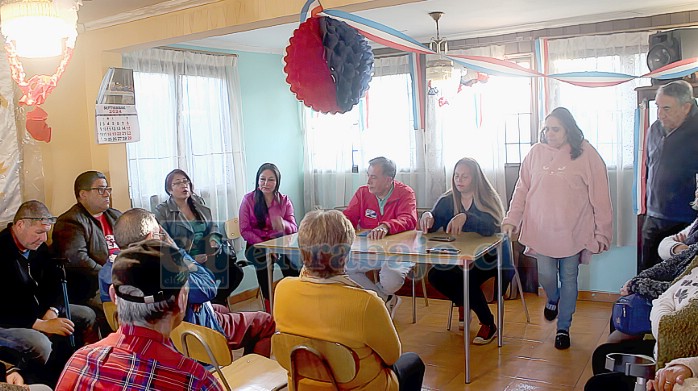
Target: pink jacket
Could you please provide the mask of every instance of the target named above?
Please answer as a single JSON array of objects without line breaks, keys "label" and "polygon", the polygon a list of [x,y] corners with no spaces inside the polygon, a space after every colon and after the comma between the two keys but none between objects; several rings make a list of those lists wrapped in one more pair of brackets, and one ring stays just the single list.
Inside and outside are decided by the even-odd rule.
[{"label": "pink jacket", "polygon": [[344,212],[345,216],[349,219],[354,226],[364,229],[371,229],[376,227],[381,224],[386,224],[389,229],[389,234],[394,234],[415,229],[417,224],[416,204],[416,200],[414,192],[410,187],[400,182],[395,180],[393,191],[384,207],[384,213],[381,215],[377,197],[370,193],[366,185],[360,187],[356,192]]},{"label": "pink jacket", "polygon": [[583,152],[576,160],[571,160],[569,143],[558,150],[543,143],[535,144],[525,158],[520,169],[519,179],[516,185],[509,210],[502,224],[510,224],[520,228],[519,242],[527,246],[527,254],[540,254],[556,258],[571,256],[585,250],[582,254],[582,263],[588,263],[591,255],[608,250],[612,237],[612,221],[613,215],[610,197],[606,166],[603,160],[595,149],[585,140],[582,145]]},{"label": "pink jacket", "polygon": [[[279,193],[280,203],[275,199],[272,204],[268,209],[269,213],[266,219],[264,228],[260,229],[257,225],[258,221],[254,213],[254,191],[244,195],[240,208],[239,221],[241,234],[247,243],[253,245],[259,243],[281,236],[291,234],[297,232],[297,225],[295,221],[293,205],[287,196]],[[275,216],[281,216],[284,222],[284,231],[275,231],[272,227],[271,218]]]}]

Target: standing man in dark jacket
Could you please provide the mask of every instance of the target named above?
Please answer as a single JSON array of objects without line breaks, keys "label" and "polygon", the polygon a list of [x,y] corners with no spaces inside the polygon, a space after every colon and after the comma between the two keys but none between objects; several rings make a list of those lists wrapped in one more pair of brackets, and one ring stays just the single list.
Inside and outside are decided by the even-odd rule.
[{"label": "standing man in dark jacket", "polygon": [[107,179],[103,173],[95,171],[87,171],[77,177],[74,184],[74,191],[77,203],[59,217],[53,231],[53,245],[56,254],[68,261],[66,269],[68,278],[69,295],[71,302],[90,306],[97,314],[99,318],[103,317],[102,305],[98,292],[98,272],[110,257],[115,258],[119,249],[114,239],[113,230],[116,220],[122,213],[110,207],[110,199],[112,188],[108,186]]},{"label": "standing man in dark jacket", "polygon": [[91,330],[95,320],[95,313],[88,307],[70,304],[70,309],[72,321],[66,318],[57,265],[51,258],[45,242],[49,231],[56,218],[52,216],[45,205],[38,201],[29,201],[22,204],[15,215],[12,223],[0,233],[0,273],[3,277],[3,282],[0,286],[0,346],[17,353],[19,360],[17,366],[22,369],[26,369],[25,374],[36,373],[49,361],[50,356],[53,362],[63,357],[63,361],[51,367],[59,369],[54,375],[54,382],[72,351],[62,355],[54,353],[57,347],[67,347],[67,339],[63,337],[75,334],[76,342],[81,346],[83,339],[82,332]]},{"label": "standing man in dark jacket", "polygon": [[698,176],[698,133],[698,107],[693,96],[691,84],[684,81],[675,81],[659,87],[656,98],[657,114],[658,119],[649,129],[647,147],[647,178],[646,193],[647,215],[642,226],[641,253],[638,263],[638,273],[658,263],[658,246],[662,239],[679,232],[696,218],[696,212],[691,206]]}]

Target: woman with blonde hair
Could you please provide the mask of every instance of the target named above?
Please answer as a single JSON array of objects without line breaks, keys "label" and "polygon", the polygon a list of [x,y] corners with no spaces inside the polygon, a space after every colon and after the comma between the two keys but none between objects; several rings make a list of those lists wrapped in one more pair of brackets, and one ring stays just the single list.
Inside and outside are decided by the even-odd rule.
[{"label": "woman with blonde hair", "polygon": [[[499,232],[504,212],[499,196],[475,160],[467,157],[459,160],[455,165],[452,178],[452,188],[440,197],[431,211],[423,214],[420,220],[420,228],[424,233],[436,231],[443,228],[445,232],[451,235],[457,235],[463,232],[475,232],[487,237]],[[475,266],[469,273],[470,293],[469,291],[470,305],[481,323],[480,329],[473,341],[474,344],[486,344],[492,341],[497,334],[497,330],[494,319],[480,286],[487,280],[496,276],[496,252],[490,252],[475,261]],[[463,271],[461,267],[446,266],[447,268],[437,265],[430,270],[428,278],[431,285],[446,296],[459,307],[459,320],[463,322]],[[506,260],[509,252],[505,252]]]},{"label": "woman with blonde hair", "polygon": [[[359,359],[359,367],[353,380],[341,385],[341,389],[364,390],[421,390],[425,365],[416,353],[402,353],[399,337],[383,300],[373,291],[364,289],[345,274],[345,266],[355,235],[351,222],[338,210],[325,211],[312,211],[305,216],[298,230],[298,240],[303,266],[299,277],[289,277],[280,281],[275,291],[274,317],[279,332],[314,338],[343,344],[356,352]],[[301,379],[298,391],[309,390],[334,389],[331,384],[321,384],[309,379]],[[276,357],[290,355],[289,347],[273,338],[273,350]]]}]

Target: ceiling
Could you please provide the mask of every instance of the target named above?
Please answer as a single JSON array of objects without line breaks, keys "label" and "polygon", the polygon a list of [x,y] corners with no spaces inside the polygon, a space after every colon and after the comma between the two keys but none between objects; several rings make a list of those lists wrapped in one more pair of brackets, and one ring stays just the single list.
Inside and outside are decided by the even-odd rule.
[{"label": "ceiling", "polygon": [[[638,17],[698,9],[698,2],[683,0],[586,0],[498,0],[482,1],[448,0],[425,0],[402,5],[356,12],[355,14],[396,29],[422,42],[428,42],[435,34],[435,24],[427,14],[432,11],[441,11],[445,13],[440,22],[441,36],[450,40],[494,35],[617,19]],[[180,43],[197,47],[272,53],[282,53],[298,23],[292,23]],[[79,12],[79,22],[89,27],[102,20],[113,18],[119,14],[140,15],[156,12],[174,1],[150,0],[86,0]],[[200,0],[181,2],[192,6],[205,2]]]}]

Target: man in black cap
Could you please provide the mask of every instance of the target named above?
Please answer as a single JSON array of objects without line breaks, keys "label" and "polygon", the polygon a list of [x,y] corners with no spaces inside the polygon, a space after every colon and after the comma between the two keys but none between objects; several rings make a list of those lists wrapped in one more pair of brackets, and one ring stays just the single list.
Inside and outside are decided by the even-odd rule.
[{"label": "man in black cap", "polygon": [[[12,361],[18,358],[17,367],[22,369],[26,377],[38,376],[50,383],[55,382],[65,362],[71,353],[67,338],[60,338],[74,334],[78,346],[82,345],[84,331],[91,331],[95,321],[95,313],[86,306],[70,305],[71,320],[66,317],[66,311],[60,287],[60,281],[57,263],[51,259],[46,243],[47,234],[56,220],[43,203],[33,200],[22,204],[17,211],[11,224],[0,233],[0,275],[4,278],[0,288],[0,345],[7,352],[17,353],[17,357],[4,357]],[[96,340],[95,335],[91,333],[92,341]],[[49,361],[51,357],[49,368],[44,367]]]},{"label": "man in black cap", "polygon": [[187,306],[188,287],[187,283],[189,272],[181,254],[176,247],[158,240],[148,240],[133,245],[119,254],[114,262],[112,270],[112,285],[109,292],[112,300],[116,303],[120,328],[99,342],[82,348],[73,355],[65,368],[57,385],[57,390],[85,390],[98,382],[103,389],[212,390],[221,390],[220,384],[202,365],[176,351],[170,340],[170,332],[181,323]]}]

